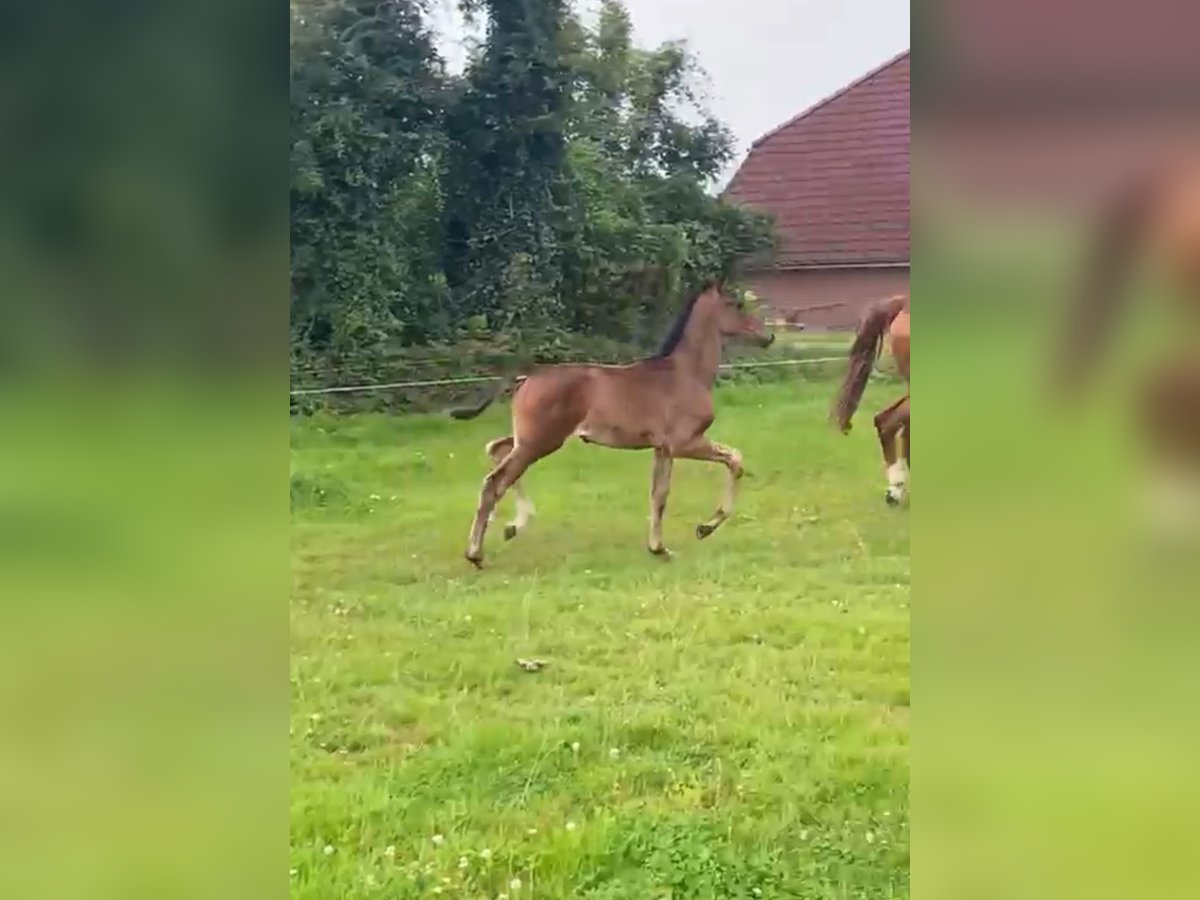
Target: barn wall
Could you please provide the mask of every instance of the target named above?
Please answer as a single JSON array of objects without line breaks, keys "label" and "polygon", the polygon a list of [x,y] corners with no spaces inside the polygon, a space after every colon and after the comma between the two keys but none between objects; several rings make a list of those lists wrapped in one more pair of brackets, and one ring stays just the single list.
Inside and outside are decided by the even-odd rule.
[{"label": "barn wall", "polygon": [[748,279],[751,289],[769,309],[772,318],[784,318],[801,322],[809,329],[851,329],[855,327],[865,306],[874,301],[909,291],[909,271],[906,267],[859,269],[849,268],[761,272],[752,274]]}]

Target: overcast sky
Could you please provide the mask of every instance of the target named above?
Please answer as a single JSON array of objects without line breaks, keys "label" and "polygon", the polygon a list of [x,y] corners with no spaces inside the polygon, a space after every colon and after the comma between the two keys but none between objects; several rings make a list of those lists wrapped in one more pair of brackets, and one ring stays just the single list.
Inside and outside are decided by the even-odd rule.
[{"label": "overcast sky", "polygon": [[[624,0],[633,20],[635,42],[646,48],[673,39],[686,39],[709,73],[712,109],[733,131],[738,143],[738,163],[755,139],[909,47],[909,0]],[[443,37],[443,51],[452,67],[460,67],[466,33],[451,0],[443,0],[438,18]],[[592,0],[575,0],[579,9],[588,10],[599,6]]]}]

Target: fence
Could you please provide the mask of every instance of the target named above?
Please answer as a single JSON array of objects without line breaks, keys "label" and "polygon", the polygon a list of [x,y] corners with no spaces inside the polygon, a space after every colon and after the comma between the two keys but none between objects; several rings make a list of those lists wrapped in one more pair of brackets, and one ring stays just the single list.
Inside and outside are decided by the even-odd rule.
[{"label": "fence", "polygon": [[[415,412],[431,410],[478,396],[478,386],[504,380],[509,372],[514,373],[520,369],[507,355],[501,354],[480,365],[479,359],[445,357],[404,360],[390,379],[376,367],[368,372],[353,367],[293,368],[293,383],[289,395],[292,412],[302,414],[324,409],[340,412],[368,411]],[[789,354],[783,357],[762,359],[762,351],[755,351],[753,358],[735,358],[720,366],[719,378],[723,381],[744,381],[757,382],[796,379],[819,381],[839,377],[844,370],[848,341],[792,341],[785,338],[779,351]],[[475,366],[491,371],[487,374],[471,371]],[[881,369],[879,375],[886,378],[892,375],[887,369]],[[617,359],[606,362],[624,362],[629,360]]]}]

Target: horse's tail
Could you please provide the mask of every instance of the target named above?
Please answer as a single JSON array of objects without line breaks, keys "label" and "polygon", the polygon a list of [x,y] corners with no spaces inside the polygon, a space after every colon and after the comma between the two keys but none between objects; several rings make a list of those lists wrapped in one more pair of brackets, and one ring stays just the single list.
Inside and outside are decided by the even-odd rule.
[{"label": "horse's tail", "polygon": [[1135,254],[1145,233],[1158,198],[1161,182],[1155,173],[1149,177],[1139,178],[1124,189],[1105,213],[1089,249],[1078,294],[1070,309],[1058,375],[1066,385],[1079,383],[1094,365],[1100,349],[1111,336],[1135,261]]},{"label": "horse's tail", "polygon": [[522,375],[514,378],[504,380],[496,390],[485,396],[483,400],[474,405],[449,409],[447,414],[458,420],[467,420],[475,418],[481,414],[500,396],[511,388],[520,386],[527,376]]},{"label": "horse's tail", "polygon": [[844,434],[851,430],[851,420],[863,395],[873,366],[881,351],[887,329],[909,301],[906,296],[900,295],[873,304],[862,318],[849,354],[850,366],[833,404],[830,418]]}]

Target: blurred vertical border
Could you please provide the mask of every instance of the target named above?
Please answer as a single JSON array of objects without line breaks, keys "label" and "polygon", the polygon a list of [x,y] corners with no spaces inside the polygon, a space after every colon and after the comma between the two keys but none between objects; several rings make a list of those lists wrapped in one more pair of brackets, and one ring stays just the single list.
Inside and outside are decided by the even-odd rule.
[{"label": "blurred vertical border", "polygon": [[[962,0],[914,4],[913,292],[917,323],[918,486],[915,491],[913,653],[913,890],[921,898],[1166,898],[1194,896],[1200,877],[1192,844],[1200,781],[1195,764],[1200,712],[1200,544],[1196,530],[1162,533],[1143,503],[1157,464],[1143,386],[1158,366],[1200,361],[1195,296],[1154,253],[1154,227],[1135,224],[1124,237],[1113,237],[1131,193],[1149,181],[1169,184],[1163,197],[1180,199],[1169,173],[1200,170],[1200,5],[1180,0],[1057,0]],[[1087,291],[1120,294],[1086,386],[1067,392],[1056,375],[1080,329],[1095,328],[1101,315]],[[1174,421],[1195,421],[1196,395],[1173,408]],[[1124,278],[1114,255],[1127,252]],[[1194,267],[1200,246],[1181,259]]]},{"label": "blurred vertical border", "polygon": [[0,592],[0,897],[262,897],[287,891],[287,458],[287,59],[289,10],[283,2],[216,0],[171,2],[37,0],[4,4],[0,16]]}]

